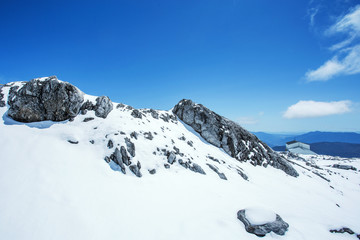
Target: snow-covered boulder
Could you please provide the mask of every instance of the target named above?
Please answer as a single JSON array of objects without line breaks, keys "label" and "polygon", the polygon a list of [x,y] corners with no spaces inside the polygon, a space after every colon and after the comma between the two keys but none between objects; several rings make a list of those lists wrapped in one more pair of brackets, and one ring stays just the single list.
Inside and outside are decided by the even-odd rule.
[{"label": "snow-covered boulder", "polygon": [[34,79],[26,83],[21,87],[15,86],[10,89],[8,103],[10,107],[8,111],[8,115],[15,120],[22,122],[34,122],[47,120],[56,121],[64,121],[75,117],[79,112],[81,105],[84,100],[83,93],[77,88],[69,83],[60,81],[54,76],[50,77],[38,79]]},{"label": "snow-covered boulder", "polygon": [[183,99],[173,108],[173,112],[184,122],[189,125],[207,141],[212,144],[223,149],[227,153],[231,156],[241,161],[248,161],[255,166],[260,165],[267,166],[268,164],[283,171],[292,176],[298,176],[297,172],[286,160],[276,153],[264,143],[260,141],[257,137],[246,130],[236,123],[219,115],[200,104],[196,104],[190,100]]},{"label": "snow-covered boulder", "polygon": [[279,215],[272,212],[268,210],[260,209],[244,209],[237,212],[237,216],[240,221],[244,223],[246,231],[261,237],[265,236],[268,233],[273,232],[279,235],[284,235],[290,225],[284,221]]}]

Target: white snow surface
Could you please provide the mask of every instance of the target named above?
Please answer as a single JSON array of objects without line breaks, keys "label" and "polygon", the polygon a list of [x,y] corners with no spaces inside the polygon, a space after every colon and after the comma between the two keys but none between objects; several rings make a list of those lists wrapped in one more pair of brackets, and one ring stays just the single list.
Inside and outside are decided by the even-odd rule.
[{"label": "white snow surface", "polygon": [[[237,218],[237,211],[243,209],[267,209],[280,215],[290,226],[284,237],[269,232],[263,239],[318,239],[356,239],[356,235],[329,233],[330,229],[348,227],[360,234],[360,179],[358,171],[331,168],[331,164],[348,164],[360,169],[360,159],[346,159],[323,156],[306,156],[290,159],[301,176],[296,178],[286,175],[283,171],[270,167],[265,168],[238,161],[212,145],[207,143],[180,121],[169,122],[152,118],[150,113],[144,113],[143,119],[133,118],[129,109],[117,108],[114,102],[114,109],[105,120],[94,116],[94,111],[88,111],[86,115],[78,115],[73,122],[44,122],[27,124],[16,122],[6,116],[7,107],[0,108],[0,198],[0,239],[13,240],[85,239],[90,240],[104,239],[177,240],[259,239],[255,236],[246,232],[243,224]],[[138,178],[127,169],[127,174],[123,174],[112,165],[105,162],[104,158],[115,150],[107,148],[108,139],[112,140],[115,146],[125,146],[125,140],[134,130],[139,134],[138,139],[130,138],[136,149],[136,156],[130,160],[134,163],[141,161],[142,178]],[[184,155],[183,160],[189,158],[203,168],[207,175],[203,175],[185,169],[176,161],[169,169],[163,168],[167,160],[160,149],[172,150],[175,145]],[[272,215],[265,211],[256,210],[249,214],[252,221],[267,221]],[[212,164],[225,174],[228,180],[223,180],[205,164]],[[240,168],[250,179],[245,180],[236,172]],[[153,140],[145,139],[144,132],[152,132]],[[2,91],[7,101],[8,87],[3,87]],[[85,117],[94,117],[93,121],[83,122]],[[219,163],[209,159],[209,155],[220,160]],[[156,168],[156,174],[152,175],[147,171]],[[78,144],[70,144],[68,140],[78,141]],[[86,94],[85,99],[95,99]],[[193,141],[193,148],[186,142]],[[172,112],[158,111],[163,114]],[[185,136],[185,141],[178,139]]]},{"label": "white snow surface", "polygon": [[253,225],[260,225],[275,221],[276,219],[276,215],[273,211],[266,209],[253,207],[251,208],[247,208],[245,212],[245,215],[247,219]]}]

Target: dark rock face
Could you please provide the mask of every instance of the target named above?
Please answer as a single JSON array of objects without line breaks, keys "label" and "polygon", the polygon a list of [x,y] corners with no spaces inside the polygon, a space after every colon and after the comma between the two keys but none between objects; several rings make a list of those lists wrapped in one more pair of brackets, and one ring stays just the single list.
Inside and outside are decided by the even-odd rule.
[{"label": "dark rock face", "polygon": [[131,116],[135,117],[133,118],[138,118],[142,119],[142,115],[140,111],[136,109],[134,109],[131,114]]},{"label": "dark rock face", "polygon": [[176,156],[174,152],[170,152],[168,155],[167,160],[169,164],[173,164],[176,160]]},{"label": "dark rock face", "polygon": [[354,167],[350,165],[343,165],[339,164],[335,164],[331,167],[345,170],[352,170],[356,171],[358,170]]},{"label": "dark rock face", "polygon": [[218,174],[219,177],[224,180],[228,180],[227,179],[224,173],[221,173],[217,167],[213,165],[207,163],[207,164],[209,167],[211,169]]},{"label": "dark rock face", "polygon": [[255,166],[258,165],[265,165],[269,164],[274,167],[282,170],[288,174],[295,177],[299,175],[289,162],[276,153],[264,143],[260,141],[257,137],[244,129],[234,122],[219,115],[200,104],[196,104],[190,100],[183,99],[173,108],[173,112],[184,122],[189,125],[207,141],[212,144],[222,149],[231,156],[241,161],[248,161]]},{"label": "dark rock face", "polygon": [[69,143],[74,144],[78,144],[80,142],[73,140],[68,140]]},{"label": "dark rock face", "polygon": [[8,103],[10,107],[8,111],[8,115],[15,120],[22,122],[34,122],[47,120],[56,121],[62,121],[74,118],[79,112],[81,105],[84,100],[82,92],[74,86],[65,82],[61,82],[54,76],[44,79],[46,80],[34,79],[28,82],[22,88],[12,87],[10,90]]},{"label": "dark rock face", "polygon": [[84,119],[83,122],[88,122],[94,120],[94,118],[92,117],[88,117]]},{"label": "dark rock face", "polygon": [[282,220],[282,219],[277,213],[276,216],[276,220],[272,222],[270,222],[260,225],[254,225],[250,223],[245,214],[246,210],[244,209],[239,211],[238,210],[237,216],[240,221],[244,223],[246,231],[250,233],[254,234],[260,237],[264,237],[267,233],[273,232],[279,235],[284,235],[287,230],[289,226],[289,224]]},{"label": "dark rock face", "polygon": [[126,173],[125,166],[122,159],[122,155],[119,149],[117,148],[116,148],[114,153],[112,155],[112,157],[111,157],[114,162],[120,166],[121,170],[124,174]]},{"label": "dark rock face", "polygon": [[135,157],[135,146],[133,142],[130,142],[132,141],[128,138],[125,138],[125,142],[127,147],[127,150],[132,157]]},{"label": "dark rock face", "polygon": [[3,101],[4,94],[2,92],[2,87],[0,87],[0,107],[5,107],[6,105],[4,99]]},{"label": "dark rock face", "polygon": [[113,107],[112,101],[106,96],[100,96],[102,97],[97,97],[96,100],[95,110],[95,114],[97,117],[106,118],[108,114],[112,111]]},{"label": "dark rock face", "polygon": [[142,177],[142,175],[140,171],[141,167],[140,162],[139,162],[135,165],[130,165],[129,168],[137,177]]},{"label": "dark rock face", "polygon": [[145,138],[149,140],[152,140],[153,138],[153,136],[151,132],[145,132],[144,135]]},{"label": "dark rock face", "polygon": [[330,232],[333,233],[346,233],[344,232],[351,234],[349,235],[353,235],[354,234],[354,230],[353,232],[350,228],[344,227],[338,230],[336,229],[331,229]]},{"label": "dark rock face", "polygon": [[113,141],[111,140],[109,140],[107,146],[109,149],[113,148]]},{"label": "dark rock face", "polygon": [[121,146],[120,150],[122,157],[122,162],[126,164],[128,166],[131,164],[130,159],[130,157],[128,155],[126,150],[124,146]]},{"label": "dark rock face", "polygon": [[206,174],[205,172],[201,167],[201,166],[195,163],[192,163],[192,165],[189,165],[189,169],[194,172],[196,172],[204,175]]}]

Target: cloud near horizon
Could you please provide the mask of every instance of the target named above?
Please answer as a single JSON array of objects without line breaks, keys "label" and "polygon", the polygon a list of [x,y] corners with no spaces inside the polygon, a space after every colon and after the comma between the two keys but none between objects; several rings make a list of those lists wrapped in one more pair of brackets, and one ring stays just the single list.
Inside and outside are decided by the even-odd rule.
[{"label": "cloud near horizon", "polygon": [[342,41],[335,44],[329,48],[331,51],[335,51],[335,55],[329,60],[315,70],[309,70],[305,75],[307,81],[326,81],[336,76],[343,75],[350,75],[360,73],[360,44],[356,41],[360,39],[360,5],[356,5],[349,13],[342,17],[334,24],[324,33],[328,36],[340,35],[344,35],[347,37]]},{"label": "cloud near horizon", "polygon": [[310,101],[300,101],[295,104],[290,106],[283,115],[283,117],[288,119],[303,118],[312,118],[333,115],[342,114],[346,113],[351,112],[350,105],[351,107],[352,102],[347,100],[342,101],[322,102],[313,101],[309,100]]}]

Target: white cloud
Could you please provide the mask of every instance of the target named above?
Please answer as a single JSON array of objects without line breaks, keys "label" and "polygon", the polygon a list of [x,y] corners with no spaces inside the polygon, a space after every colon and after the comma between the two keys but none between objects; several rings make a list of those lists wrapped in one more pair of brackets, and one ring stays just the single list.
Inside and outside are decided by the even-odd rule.
[{"label": "white cloud", "polygon": [[295,118],[311,118],[332,115],[347,113],[351,111],[350,107],[352,103],[347,100],[343,101],[323,102],[318,102],[309,100],[311,101],[300,101],[295,104],[290,106],[283,115],[284,118],[292,119]]},{"label": "white cloud", "polygon": [[319,7],[315,7],[317,8],[312,8],[308,9],[308,14],[310,18],[310,25],[312,28],[315,24],[315,17],[317,14],[319,10]]},{"label": "white cloud", "polygon": [[328,29],[325,33],[330,36],[337,34],[345,34],[345,39],[335,44],[329,48],[331,51],[335,51],[335,56],[331,59],[327,61],[317,69],[308,71],[305,76],[308,81],[326,81],[336,76],[343,75],[350,75],[360,73],[360,44],[353,44],[356,40],[360,38],[360,5],[355,6],[349,13],[342,17],[338,19],[338,21]]},{"label": "white cloud", "polygon": [[357,5],[356,7],[352,9],[349,13],[339,19],[334,25],[329,28],[327,32],[328,34],[332,34],[340,32],[346,32],[344,33],[353,32],[359,34],[360,32],[360,5]]},{"label": "white cloud", "polygon": [[239,117],[237,120],[237,122],[241,125],[252,125],[257,123],[258,121],[252,117]]}]

